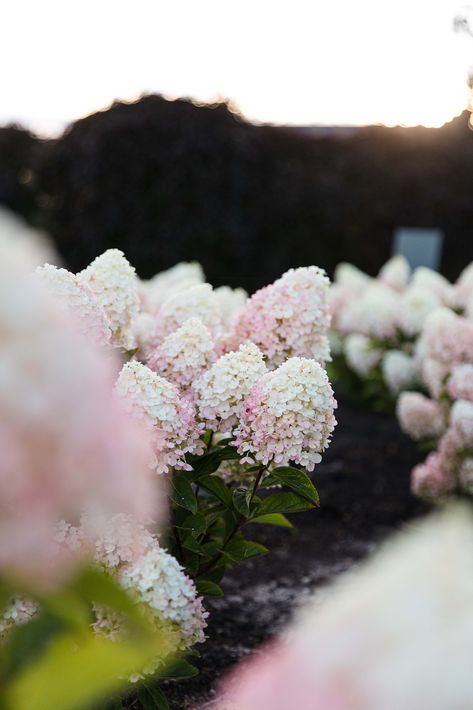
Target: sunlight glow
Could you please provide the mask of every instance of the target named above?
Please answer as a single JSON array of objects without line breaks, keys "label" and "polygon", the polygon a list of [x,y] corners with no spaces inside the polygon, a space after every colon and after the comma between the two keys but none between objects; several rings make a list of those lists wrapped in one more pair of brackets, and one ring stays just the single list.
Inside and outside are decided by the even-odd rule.
[{"label": "sunlight glow", "polygon": [[7,0],[3,5],[0,51],[0,123],[16,120],[44,133],[59,131],[70,121],[108,105],[116,98],[130,100],[145,92],[160,92],[170,96],[190,96],[202,101],[228,98],[251,120],[276,123],[351,125],[373,123],[438,126],[464,110],[468,99],[466,76],[468,64],[473,62],[473,39],[453,33],[453,17],[462,5],[454,0],[344,0],[225,0],[136,0],[132,3],[122,0],[47,0],[25,3]]}]

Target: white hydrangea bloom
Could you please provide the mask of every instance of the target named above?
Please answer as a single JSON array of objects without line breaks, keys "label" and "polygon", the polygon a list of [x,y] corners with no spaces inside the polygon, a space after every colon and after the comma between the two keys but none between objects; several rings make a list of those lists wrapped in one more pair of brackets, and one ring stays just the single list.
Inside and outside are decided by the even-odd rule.
[{"label": "white hydrangea bloom", "polygon": [[35,602],[25,597],[15,596],[7,605],[0,617],[0,643],[4,643],[15,626],[19,626],[28,622],[38,614],[39,608]]},{"label": "white hydrangea bloom", "polygon": [[398,318],[398,324],[400,329],[406,336],[410,337],[418,335],[421,331],[428,315],[437,308],[441,306],[442,302],[438,294],[430,289],[420,286],[413,285],[409,287],[402,293],[399,307]]},{"label": "white hydrangea bloom", "polygon": [[344,353],[348,366],[357,374],[362,377],[366,377],[380,362],[383,354],[381,350],[372,346],[369,338],[361,334],[354,333],[347,336],[343,342]]},{"label": "white hydrangea bloom", "polygon": [[111,341],[111,330],[104,310],[90,288],[75,275],[65,269],[48,264],[37,268],[36,274],[40,281],[48,290],[55,300],[58,306],[69,312],[75,320],[81,330],[94,345],[105,346]]},{"label": "white hydrangea bloom", "polygon": [[417,363],[415,358],[400,350],[388,350],[384,356],[381,365],[384,380],[390,390],[391,394],[396,395],[403,390],[408,389],[414,385],[420,376]]},{"label": "white hydrangea bloom", "polygon": [[169,297],[163,304],[156,317],[153,345],[158,346],[163,339],[183,325],[190,318],[199,318],[208,329],[214,338],[223,331],[223,323],[218,300],[210,284],[204,283],[190,288]]},{"label": "white hydrangea bloom", "polygon": [[222,320],[227,327],[231,324],[233,320],[243,308],[248,298],[247,292],[241,288],[237,288],[233,289],[228,286],[222,286],[215,289],[214,292],[218,302],[222,316]]},{"label": "white hydrangea bloom", "polygon": [[292,462],[301,465],[311,472],[321,459],[321,453],[327,448],[336,423],[334,411],[337,405],[325,370],[314,360],[296,357],[289,359],[277,369],[260,377],[251,389],[240,413],[239,424],[234,432],[235,444],[243,462],[256,460],[264,465],[284,465]]},{"label": "white hydrangea bloom", "polygon": [[203,445],[199,440],[203,430],[196,420],[194,407],[188,400],[181,398],[178,390],[174,385],[158,375],[142,363],[135,361],[124,364],[116,384],[116,390],[134,419],[139,421],[152,432],[153,444],[153,465],[159,473],[167,472],[170,467],[191,469],[185,460],[185,453],[201,454]]},{"label": "white hydrangea bloom", "polygon": [[466,447],[473,447],[473,403],[466,400],[457,400],[453,405],[450,414],[450,424],[462,443]]},{"label": "white hydrangea bloom", "polygon": [[396,255],[387,261],[381,269],[378,275],[378,279],[386,285],[397,291],[403,291],[407,286],[411,274],[411,270],[407,259],[401,255]]},{"label": "white hydrangea bloom", "polygon": [[421,287],[434,292],[441,300],[443,304],[450,305],[454,302],[455,296],[454,289],[452,285],[447,279],[437,272],[425,266],[419,266],[414,270],[411,282],[411,286]]},{"label": "white hydrangea bloom", "polygon": [[453,366],[447,384],[447,391],[452,399],[461,399],[468,400],[473,402],[473,363],[462,363]]},{"label": "white hydrangea bloom", "polygon": [[227,694],[217,706],[218,710],[251,710],[296,708],[302,710],[466,710],[473,708],[473,685],[471,677],[471,659],[473,655],[473,576],[470,571],[473,554],[473,521],[468,507],[452,506],[445,513],[433,515],[419,523],[411,524],[406,531],[384,545],[381,551],[356,570],[340,577],[321,600],[319,594],[299,613],[282,640],[249,662],[227,688]]},{"label": "white hydrangea bloom", "polygon": [[199,318],[189,318],[180,328],[168,335],[148,359],[147,363],[150,368],[176,385],[183,391],[187,391],[193,382],[208,369],[217,358],[216,346],[209,331]]},{"label": "white hydrangea bloom", "polygon": [[347,262],[340,262],[335,269],[334,278],[334,282],[349,289],[354,292],[359,292],[363,290],[372,283],[373,279],[355,266]]},{"label": "white hydrangea bloom", "polygon": [[171,296],[205,282],[205,276],[201,265],[197,262],[182,262],[167,270],[160,272],[150,279],[141,281],[140,288],[144,308],[151,313],[156,313],[160,306]]},{"label": "white hydrangea bloom", "polygon": [[424,357],[421,364],[422,379],[428,390],[431,396],[437,399],[439,399],[445,388],[445,384],[449,373],[449,366],[436,360],[436,359]]},{"label": "white hydrangea bloom", "polygon": [[237,420],[244,400],[256,380],[267,372],[262,352],[252,343],[244,343],[236,352],[232,352],[222,356],[194,383],[193,388],[197,396],[197,404],[200,417],[205,421],[210,428],[221,431],[230,430]]},{"label": "white hydrangea bloom", "polygon": [[147,312],[142,311],[134,318],[132,325],[132,337],[138,349],[138,359],[145,359],[147,354],[153,349],[151,344],[154,330],[154,316]]},{"label": "white hydrangea bloom", "polygon": [[109,249],[99,256],[84,270],[78,275],[80,280],[88,285],[103,308],[108,319],[112,332],[112,340],[115,344],[131,350],[135,345],[132,330],[132,324],[138,313],[139,308],[138,281],[135,270],[129,263],[122,252],[117,249]]},{"label": "white hydrangea bloom", "polygon": [[397,322],[400,305],[400,296],[391,289],[378,282],[366,288],[358,298],[352,300],[340,316],[339,321],[340,328],[344,333],[356,332],[380,340],[388,340],[396,337],[398,327]]},{"label": "white hydrangea bloom", "polygon": [[459,316],[449,309],[442,307],[430,313],[425,322],[421,337],[424,342],[424,350],[426,358],[434,359],[450,367],[455,363],[464,361],[473,362],[473,323],[465,318]]},{"label": "white hydrangea bloom", "polygon": [[443,408],[438,401],[427,398],[423,394],[416,392],[402,392],[397,400],[396,412],[401,429],[413,439],[417,441],[425,439],[431,439],[439,437],[445,429],[446,425],[446,420]]}]

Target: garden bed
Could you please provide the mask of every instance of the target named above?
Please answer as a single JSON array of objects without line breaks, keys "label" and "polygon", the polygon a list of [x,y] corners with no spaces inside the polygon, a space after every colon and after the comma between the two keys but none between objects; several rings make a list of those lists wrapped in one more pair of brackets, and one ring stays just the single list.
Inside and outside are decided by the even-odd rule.
[{"label": "garden bed", "polygon": [[281,628],[290,616],[292,610],[312,592],[371,552],[382,539],[401,526],[403,522],[424,513],[428,507],[411,496],[409,489],[410,470],[422,457],[408,438],[402,435],[393,416],[360,410],[343,401],[338,408],[338,425],[331,445],[313,477],[321,498],[321,509],[293,516],[297,529],[270,528],[254,525],[253,538],[270,547],[269,555],[231,571],[223,582],[225,597],[206,601],[210,614],[207,642],[200,648],[201,656],[196,663],[201,673],[194,678],[167,686],[166,691],[172,710],[188,708],[211,708],[216,684],[224,672]]}]

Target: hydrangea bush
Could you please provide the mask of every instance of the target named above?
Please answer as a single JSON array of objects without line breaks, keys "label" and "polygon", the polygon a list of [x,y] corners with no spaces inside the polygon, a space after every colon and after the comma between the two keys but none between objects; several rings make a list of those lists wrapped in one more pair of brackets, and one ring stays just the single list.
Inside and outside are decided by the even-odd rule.
[{"label": "hydrangea bush", "polygon": [[412,471],[412,490],[416,495],[432,500],[438,500],[452,494],[473,495],[473,269],[470,264],[453,285],[440,275],[421,266],[410,275],[406,262],[399,256],[387,263],[374,280],[347,264],[340,265],[330,293],[334,337],[342,364],[358,375],[358,391],[382,396],[389,392],[402,430],[429,453],[425,461]]},{"label": "hydrangea bush", "polygon": [[[14,643],[20,630],[39,623],[50,611],[48,597],[37,581],[54,582],[57,595],[65,587],[61,574],[68,559],[71,570],[88,562],[114,592],[104,593],[99,584],[88,597],[89,630],[95,643],[126,645],[130,615],[145,625],[150,638],[162,640],[147,647],[146,662],[136,663],[120,676],[134,682],[140,693],[152,693],[157,707],[165,703],[160,690],[148,682],[155,675],[171,674],[168,664],[203,640],[206,620],[203,597],[223,594],[220,582],[227,568],[268,551],[250,538],[254,522],[291,527],[287,514],[317,507],[319,495],[309,476],[329,444],[336,423],[334,394],[324,367],[330,359],[328,332],[330,322],[328,278],[316,267],[293,269],[249,298],[241,289],[211,288],[197,264],[182,264],[148,281],[140,280],[122,252],[112,248],[97,258],[78,275],[47,263],[25,278],[33,296],[25,303],[26,287],[9,276],[2,281],[1,330],[10,333],[8,387],[2,388],[0,437],[6,453],[0,466],[4,484],[0,566],[10,582],[0,633],[4,646]],[[11,304],[26,309],[20,330]],[[181,658],[178,675],[196,671]],[[62,332],[74,332],[66,347],[61,345]],[[33,526],[21,517],[36,515]],[[36,348],[26,347],[33,337]]]}]

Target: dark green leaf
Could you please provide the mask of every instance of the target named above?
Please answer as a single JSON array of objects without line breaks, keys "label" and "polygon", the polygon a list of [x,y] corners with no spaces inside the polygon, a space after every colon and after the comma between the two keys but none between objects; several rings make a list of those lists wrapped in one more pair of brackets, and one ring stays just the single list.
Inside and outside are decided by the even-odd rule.
[{"label": "dark green leaf", "polygon": [[314,504],[303,498],[293,493],[287,492],[281,492],[269,496],[261,502],[256,511],[257,517],[271,513],[284,513],[299,512],[314,508]]},{"label": "dark green leaf", "polygon": [[235,508],[240,514],[246,518],[249,517],[250,509],[250,494],[247,490],[238,488],[239,489],[234,490],[232,498],[233,504]]},{"label": "dark green leaf", "polygon": [[171,485],[170,496],[175,505],[184,508],[194,514],[197,512],[198,508],[197,500],[190,481],[183,475],[175,474],[171,479]]},{"label": "dark green leaf", "polygon": [[234,539],[225,547],[223,551],[232,561],[237,562],[264,554],[268,551],[266,547],[258,543],[243,539]]},{"label": "dark green leaf", "polygon": [[282,484],[290,488],[296,493],[304,498],[305,498],[315,505],[319,505],[320,501],[318,493],[316,489],[306,473],[298,469],[291,467],[279,467],[271,471],[273,479]]},{"label": "dark green leaf", "polygon": [[214,449],[207,454],[200,457],[189,457],[188,460],[193,469],[193,476],[194,480],[198,480],[202,476],[206,476],[216,472],[221,462],[225,460],[230,460],[239,459],[240,456],[234,447],[227,446]]},{"label": "dark green leaf", "polygon": [[210,476],[203,476],[199,477],[198,484],[203,488],[214,495],[217,499],[221,501],[227,506],[231,504],[232,496],[232,492],[219,477],[208,475]]},{"label": "dark green leaf", "polygon": [[268,524],[282,527],[291,528],[293,527],[292,523],[281,513],[270,513],[268,514],[262,515],[255,518],[251,519],[251,522]]},{"label": "dark green leaf", "polygon": [[219,585],[212,581],[205,579],[196,581],[196,587],[199,594],[205,597],[209,597],[210,596],[215,597],[219,597],[223,596],[223,591]]},{"label": "dark green leaf", "polygon": [[182,546],[187,550],[189,550],[197,554],[202,556],[206,554],[203,550],[201,546],[192,535],[187,535],[185,539],[182,542]]},{"label": "dark green leaf", "polygon": [[217,567],[211,571],[205,572],[205,579],[212,581],[218,584],[224,576],[226,569],[224,565]]},{"label": "dark green leaf", "polygon": [[169,710],[169,706],[166,698],[162,690],[155,686],[146,685],[141,687],[138,696],[143,709],[144,710]]},{"label": "dark green leaf", "polygon": [[180,679],[189,678],[196,676],[199,672],[197,668],[187,661],[183,659],[176,661],[166,668],[164,678]]},{"label": "dark green leaf", "polygon": [[197,534],[201,534],[205,532],[207,527],[207,523],[204,513],[199,512],[194,515],[190,515],[183,521],[179,527],[189,530]]}]

